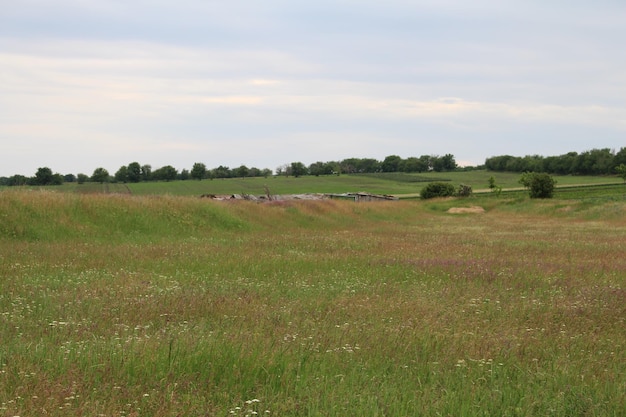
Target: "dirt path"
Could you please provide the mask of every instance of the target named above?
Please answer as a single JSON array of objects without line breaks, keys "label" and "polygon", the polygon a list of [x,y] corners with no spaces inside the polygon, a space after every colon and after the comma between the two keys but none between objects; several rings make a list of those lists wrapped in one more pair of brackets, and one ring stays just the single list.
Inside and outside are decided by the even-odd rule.
[{"label": "dirt path", "polygon": [[[604,183],[599,183],[573,184],[557,185],[555,189],[580,188],[602,186],[619,185],[623,182],[602,182]],[[408,194],[395,194],[394,196],[400,199],[420,198],[420,193],[410,193]],[[510,188],[504,188],[500,191],[505,192],[518,191],[522,191],[526,189],[525,187],[514,187]],[[481,189],[473,190],[473,194],[484,194],[494,192],[490,189],[486,188]]]}]

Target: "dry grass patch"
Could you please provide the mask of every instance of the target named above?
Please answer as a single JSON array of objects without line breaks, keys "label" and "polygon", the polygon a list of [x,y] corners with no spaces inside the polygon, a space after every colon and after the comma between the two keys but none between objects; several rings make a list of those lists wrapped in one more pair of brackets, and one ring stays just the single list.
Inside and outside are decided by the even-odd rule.
[{"label": "dry grass patch", "polygon": [[466,214],[464,213],[477,214],[484,213],[485,209],[479,206],[472,206],[470,207],[453,207],[447,210],[448,213],[455,214]]}]

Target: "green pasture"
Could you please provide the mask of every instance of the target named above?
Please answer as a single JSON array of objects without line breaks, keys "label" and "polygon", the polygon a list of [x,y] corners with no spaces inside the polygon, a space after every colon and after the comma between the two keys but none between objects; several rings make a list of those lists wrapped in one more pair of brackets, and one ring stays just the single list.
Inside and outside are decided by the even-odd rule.
[{"label": "green pasture", "polygon": [[[90,194],[13,189],[0,191],[0,416],[626,416],[626,246],[626,201],[561,199],[538,201],[519,196],[477,196],[471,199],[415,200],[374,203],[335,201],[302,201],[265,203],[212,201],[178,195]],[[449,207],[481,206],[483,214],[448,214]]]},{"label": "green pasture", "polygon": [[[146,182],[122,184],[97,184],[91,183],[79,184],[71,183],[58,187],[48,188],[52,190],[87,193],[109,192],[116,193],[127,193],[135,195],[176,195],[199,196],[205,194],[227,195],[240,194],[264,195],[267,189],[272,194],[329,193],[339,193],[364,191],[376,194],[402,195],[417,195],[426,183],[436,181],[449,181],[456,186],[463,184],[472,186],[475,192],[489,191],[489,178],[493,176],[497,185],[505,190],[520,188],[518,173],[496,173],[483,171],[465,171],[438,173],[406,174],[399,173],[359,174],[332,176],[321,176],[250,178],[241,178],[193,180],[165,182]],[[623,185],[622,180],[616,176],[603,177],[597,176],[555,176],[557,187],[563,187],[577,185],[588,186],[606,184]]]}]

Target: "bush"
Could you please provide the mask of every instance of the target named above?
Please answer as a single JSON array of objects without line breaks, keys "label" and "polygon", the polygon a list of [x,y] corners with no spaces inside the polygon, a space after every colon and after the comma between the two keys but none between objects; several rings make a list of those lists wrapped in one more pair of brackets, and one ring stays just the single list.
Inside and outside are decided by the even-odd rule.
[{"label": "bush", "polygon": [[460,197],[467,197],[471,196],[473,191],[471,186],[461,184],[458,189],[456,195]]},{"label": "bush", "polygon": [[455,195],[455,188],[452,184],[443,182],[434,182],[426,185],[422,190],[420,194],[423,199],[428,199],[438,197],[447,197]]},{"label": "bush", "polygon": [[530,198],[551,198],[553,197],[556,181],[553,177],[546,173],[524,173],[519,181],[523,185],[529,189]]}]

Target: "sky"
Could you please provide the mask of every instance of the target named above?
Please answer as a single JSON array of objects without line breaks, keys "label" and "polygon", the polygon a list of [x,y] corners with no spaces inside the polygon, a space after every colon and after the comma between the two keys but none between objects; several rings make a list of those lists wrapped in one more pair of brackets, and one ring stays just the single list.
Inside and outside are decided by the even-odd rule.
[{"label": "sky", "polygon": [[208,166],[274,168],[292,162],[332,161],[355,157],[383,160],[387,155],[412,156],[453,154],[460,165],[481,165],[490,155],[558,155],[600,148],[619,149],[626,146],[626,3],[622,0],[330,0],[302,1],[284,0],[0,0],[0,176],[22,175],[33,176],[40,166],[62,174],[90,173],[104,166],[111,174],[132,162],[190,170],[196,161]]}]

